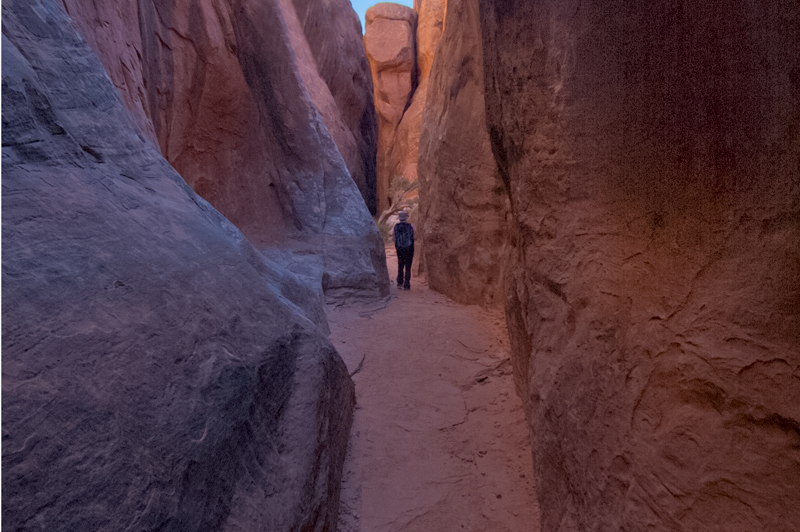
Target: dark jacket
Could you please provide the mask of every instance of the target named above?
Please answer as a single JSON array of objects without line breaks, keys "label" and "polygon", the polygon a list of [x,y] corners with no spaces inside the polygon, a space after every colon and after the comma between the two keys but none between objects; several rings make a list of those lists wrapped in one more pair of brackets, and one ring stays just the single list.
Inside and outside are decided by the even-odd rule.
[{"label": "dark jacket", "polygon": [[409,248],[413,248],[414,244],[414,229],[412,225],[406,222],[399,222],[394,227],[394,240],[396,249]]}]

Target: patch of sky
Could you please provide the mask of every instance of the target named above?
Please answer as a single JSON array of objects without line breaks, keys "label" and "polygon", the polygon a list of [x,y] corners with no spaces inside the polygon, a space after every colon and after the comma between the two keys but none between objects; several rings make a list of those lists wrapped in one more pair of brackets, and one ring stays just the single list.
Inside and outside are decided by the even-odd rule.
[{"label": "patch of sky", "polygon": [[[377,3],[379,3],[374,0],[351,0],[351,5],[358,15],[360,19],[363,33],[365,26],[365,14],[368,8]],[[413,0],[397,0],[399,1],[393,2],[413,8]]]}]

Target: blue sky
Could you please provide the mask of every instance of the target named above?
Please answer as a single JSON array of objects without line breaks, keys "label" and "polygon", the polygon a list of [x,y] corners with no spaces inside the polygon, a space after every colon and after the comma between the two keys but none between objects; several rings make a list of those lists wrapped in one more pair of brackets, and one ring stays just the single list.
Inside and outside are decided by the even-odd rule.
[{"label": "blue sky", "polygon": [[[352,7],[356,12],[361,20],[362,30],[363,31],[365,24],[365,13],[367,9],[373,5],[377,4],[381,0],[351,0]],[[408,6],[413,8],[413,0],[396,0],[392,3],[396,3]]]}]

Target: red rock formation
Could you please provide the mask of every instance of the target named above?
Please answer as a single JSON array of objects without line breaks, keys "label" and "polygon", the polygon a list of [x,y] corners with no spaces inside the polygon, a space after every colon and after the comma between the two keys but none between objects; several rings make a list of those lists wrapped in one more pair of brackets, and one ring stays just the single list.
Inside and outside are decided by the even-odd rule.
[{"label": "red rock formation", "polygon": [[[373,101],[373,89],[371,73],[365,54],[360,23],[348,0],[335,0],[327,2],[316,0],[294,0],[295,7],[320,75],[327,85],[335,101],[343,122],[352,134],[356,150],[354,154],[343,154],[351,174],[372,213],[377,210],[376,183],[377,122]],[[337,140],[337,145],[342,152],[342,145]]]},{"label": "red rock formation", "polygon": [[444,28],[445,10],[446,4],[445,0],[417,0],[414,7],[417,14],[416,45],[417,51],[417,63],[419,74],[420,86],[427,80],[433,63],[436,50]]},{"label": "red rock formation", "polygon": [[2,211],[3,527],[9,530],[326,530],[336,530],[339,484],[355,394],[345,367],[326,337],[289,302],[303,286],[284,282],[295,274],[265,263],[240,231],[189,188],[153,145],[142,137],[100,62],[55,0],[3,2],[3,207]]},{"label": "red rock formation", "polygon": [[389,165],[388,153],[394,143],[395,131],[405,112],[417,83],[415,38],[416,18],[415,12],[407,7],[389,3],[379,3],[367,10],[364,43],[372,74],[374,89],[374,99],[378,120],[377,177],[378,210],[382,211],[388,207],[390,199],[388,193],[394,173],[394,168]]},{"label": "red rock formation", "polygon": [[[378,152],[379,166],[379,181],[383,182],[382,189],[388,191],[394,177],[401,177],[410,182],[416,182],[419,153],[419,136],[427,94],[428,78],[435,51],[444,25],[444,2],[439,0],[429,0],[423,3],[415,2],[416,30],[410,29],[416,52],[415,59],[405,57],[402,69],[404,77],[410,71],[412,75],[411,92],[405,93],[405,87],[409,86],[403,81],[404,90],[388,96],[379,94],[376,87],[376,107],[380,110],[380,98],[394,102],[385,113],[385,120],[380,121],[383,141],[379,142]],[[408,29],[398,30],[394,33],[388,32],[381,25],[370,31],[371,20],[398,20],[404,8],[396,4],[378,4],[372,14],[368,10],[365,43],[369,54],[369,47],[384,50],[393,50],[396,55],[401,49],[408,51]],[[374,59],[371,63],[374,79],[386,78],[385,84],[395,88],[397,83],[385,71],[395,72]],[[391,201],[387,193],[382,205],[382,210],[386,209]],[[414,76],[418,78],[419,85],[415,87]],[[396,21],[393,26],[398,26]]]},{"label": "red rock formation", "polygon": [[799,530],[800,484],[800,379],[800,167],[800,54],[800,6],[795,2],[635,3],[481,0],[487,115],[492,146],[512,199],[514,254],[507,309],[517,367],[524,382],[532,430],[543,531],[614,530]]},{"label": "red rock formation", "polygon": [[424,258],[429,286],[457,301],[470,304],[501,304],[503,300],[502,283],[506,229],[507,195],[493,156],[485,120],[483,92],[483,59],[477,0],[449,0],[447,17],[451,22],[443,36],[431,72],[424,118],[421,124],[419,152],[420,209],[421,221],[419,227],[424,243]]},{"label": "red rock formation", "polygon": [[426,79],[425,84],[419,85],[413,94],[410,105],[408,106],[395,130],[391,145],[387,146],[385,157],[386,164],[385,169],[388,180],[398,175],[412,183],[416,181],[418,176],[418,169],[420,130],[425,109],[428,83]]},{"label": "red rock formation", "polygon": [[111,3],[64,0],[67,10],[99,55],[139,123],[150,121],[163,154],[195,190],[200,193],[256,243],[284,245],[286,237],[313,241],[311,245],[323,258],[322,280],[330,294],[343,291],[377,295],[388,293],[381,240],[349,177],[341,153],[347,153],[353,165],[359,149],[317,67],[292,4],[288,1],[208,0],[200,4],[183,0],[164,3],[138,0]]}]

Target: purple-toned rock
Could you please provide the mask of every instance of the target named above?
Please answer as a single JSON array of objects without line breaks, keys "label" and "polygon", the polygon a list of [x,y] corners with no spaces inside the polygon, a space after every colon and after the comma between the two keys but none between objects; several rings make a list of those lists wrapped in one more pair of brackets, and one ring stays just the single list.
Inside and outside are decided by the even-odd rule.
[{"label": "purple-toned rock", "polygon": [[3,377],[2,516],[4,529],[61,531],[176,530],[336,530],[340,476],[354,401],[353,388],[345,367],[324,334],[288,298],[303,292],[301,281],[265,261],[235,226],[190,189],[141,130],[141,117],[133,119],[93,51],[78,34],[57,1],[8,0],[3,3],[3,210],[2,327]]},{"label": "purple-toned rock", "polygon": [[385,266],[382,240],[343,159],[343,152],[354,165],[360,149],[344,120],[329,87],[321,77],[291,1],[287,0],[252,1],[248,0],[174,0],[164,3],[147,0],[123,0],[119,2],[90,2],[86,0],[64,0],[67,10],[103,62],[145,135],[153,131],[163,155],[194,189],[244,232],[260,248],[313,249],[324,269],[315,274],[317,286],[326,286],[329,298],[345,293],[371,297],[388,295],[388,277]]},{"label": "purple-toned rock", "polygon": [[356,149],[354,153],[346,155],[338,143],[353,178],[372,213],[376,213],[376,175],[377,121],[374,107],[372,77],[365,53],[360,23],[348,0],[293,0],[300,21],[320,75],[327,85],[339,111],[342,121],[351,133],[354,140]]}]

